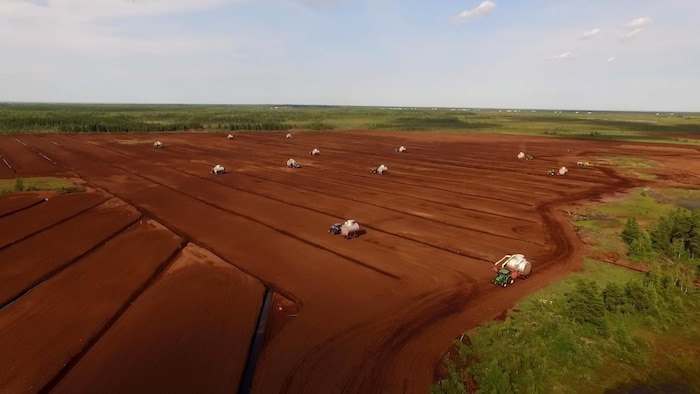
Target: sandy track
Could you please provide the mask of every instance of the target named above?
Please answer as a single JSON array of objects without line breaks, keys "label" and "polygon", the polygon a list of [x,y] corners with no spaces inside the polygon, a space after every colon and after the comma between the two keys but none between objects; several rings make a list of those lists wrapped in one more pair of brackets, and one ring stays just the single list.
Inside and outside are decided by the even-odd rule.
[{"label": "sandy track", "polygon": [[[0,251],[0,308],[72,263],[132,224],[141,217],[140,213],[123,203],[108,201],[36,235]],[[4,224],[0,219],[0,227]]]},{"label": "sandy track", "polygon": [[180,247],[180,238],[161,227],[146,224],[121,234],[90,255],[85,257],[18,300],[0,311],[0,352],[3,356],[0,365],[0,386],[7,392],[34,392],[46,385],[103,330],[113,317],[128,304],[129,300]]},{"label": "sandy track", "polygon": [[250,339],[253,334],[262,303],[264,288],[261,284],[205,250],[190,243],[156,282],[143,294],[65,377],[52,392],[61,393],[89,392],[112,393],[159,392],[178,393],[233,393],[237,392],[247,357]]},{"label": "sandy track", "polygon": [[[117,144],[114,139],[153,139],[153,134],[23,135],[29,155],[38,152],[125,201],[239,269],[294,301],[276,301],[283,309],[275,311],[254,378],[254,393],[281,392],[426,392],[443,350],[464,330],[499,315],[521,297],[577,267],[582,245],[558,209],[562,205],[635,186],[605,166],[585,171],[574,168],[578,156],[615,151],[620,144],[502,136],[358,132],[326,133],[295,133],[297,138],[285,141],[283,133],[238,133],[234,141],[225,140],[225,134],[191,133],[158,135],[166,149]],[[151,370],[154,383],[163,381],[167,366],[179,371],[187,368],[214,381],[207,391],[233,387],[232,376],[206,370],[202,367],[233,356],[229,351],[200,351],[240,340],[241,332],[230,337],[211,335],[209,341],[175,342],[173,332],[135,317],[157,310],[179,326],[192,327],[177,314],[201,313],[203,320],[230,322],[214,318],[220,286],[207,295],[211,309],[199,310],[183,301],[182,309],[166,303],[177,287],[194,293],[199,279],[190,284],[184,275],[181,283],[151,287],[125,314],[133,319],[118,321],[73,370],[53,380],[63,392],[96,381],[89,378],[111,368],[104,384],[113,380],[132,390],[156,387],[145,383]],[[535,275],[505,291],[490,284],[490,262],[506,254],[521,251],[535,262]],[[369,230],[364,236],[348,241],[325,232],[330,223],[353,217]],[[154,346],[177,346],[192,357],[173,361],[166,350],[159,357],[155,349],[138,358],[139,339],[133,332],[146,332]],[[573,169],[568,177],[547,177],[543,172],[561,162]],[[368,173],[380,160],[391,168],[385,178]],[[513,159],[519,150],[534,154],[537,160],[527,163]],[[232,172],[218,177],[207,172],[219,162]],[[305,167],[299,170],[283,168],[287,157],[295,158]],[[398,145],[407,145],[409,153],[401,155],[392,151]],[[322,156],[310,157],[307,151],[319,146]],[[124,355],[114,350],[121,343],[131,350]],[[236,306],[255,308],[255,304],[239,301]],[[175,372],[182,387],[191,383]],[[207,277],[208,271],[186,277]],[[110,367],[113,361],[124,368]]]},{"label": "sandy track", "polygon": [[70,194],[62,194],[51,198],[47,201],[30,209],[18,212],[0,219],[0,249],[8,246],[25,238],[70,218],[83,212],[93,208],[106,201],[108,197],[104,195],[95,193],[72,193]]}]

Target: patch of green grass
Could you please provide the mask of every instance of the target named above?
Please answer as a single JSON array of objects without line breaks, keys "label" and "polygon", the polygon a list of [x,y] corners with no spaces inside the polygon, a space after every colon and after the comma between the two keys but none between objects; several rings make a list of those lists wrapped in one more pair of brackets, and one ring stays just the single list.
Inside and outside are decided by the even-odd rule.
[{"label": "patch of green grass", "polygon": [[31,177],[27,178],[0,179],[0,194],[25,191],[63,191],[68,192],[83,191],[82,187],[67,179],[54,177]]},{"label": "patch of green grass", "polygon": [[599,160],[601,163],[615,166],[623,169],[626,173],[639,179],[648,180],[656,179],[656,175],[643,171],[646,169],[651,169],[658,168],[659,164],[652,160],[635,157],[625,156],[615,156],[613,157],[606,157]]},{"label": "patch of green grass", "polygon": [[[473,376],[483,392],[519,392],[599,393],[636,381],[648,386],[677,382],[687,383],[692,387],[700,387],[697,371],[700,367],[700,300],[700,290],[691,286],[687,291],[673,284],[677,274],[675,268],[657,264],[652,265],[653,274],[645,274],[589,258],[582,261],[584,269],[522,299],[503,321],[485,323],[471,336],[468,344],[456,342],[460,362],[468,367],[463,371],[452,370],[450,376],[432,388],[433,393],[462,392],[467,375]],[[580,231],[595,239],[600,249],[626,255],[620,235],[627,219],[634,216],[641,223],[649,223],[672,211],[679,200],[700,197],[700,191],[672,189],[637,189],[622,197],[598,203],[579,212],[579,219],[573,223]],[[605,297],[611,287],[618,286],[625,307],[617,307]],[[602,310],[594,308],[602,302]],[[693,374],[691,379],[685,378],[685,374]]]}]

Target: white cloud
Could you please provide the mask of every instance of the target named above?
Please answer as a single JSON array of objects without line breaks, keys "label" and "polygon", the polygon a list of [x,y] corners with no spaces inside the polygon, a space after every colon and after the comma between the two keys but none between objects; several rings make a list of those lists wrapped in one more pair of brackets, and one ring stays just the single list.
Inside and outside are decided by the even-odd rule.
[{"label": "white cloud", "polygon": [[643,28],[649,24],[651,20],[651,18],[647,17],[641,17],[633,20],[629,22],[626,26],[626,27],[634,29],[639,28]]},{"label": "white cloud", "polygon": [[476,7],[472,9],[466,10],[462,12],[455,17],[455,20],[459,22],[465,21],[473,17],[486,15],[490,13],[495,7],[495,3],[487,0],[482,2]]},{"label": "white cloud", "polygon": [[565,59],[571,57],[572,53],[573,52],[568,51],[557,55],[555,55],[549,56],[548,59]]},{"label": "white cloud", "polygon": [[630,39],[636,36],[644,30],[650,22],[652,18],[646,17],[642,17],[634,19],[625,25],[628,29],[628,31],[620,37],[621,40],[625,40]]},{"label": "white cloud", "polygon": [[590,30],[583,33],[580,37],[580,39],[590,39],[600,33],[601,29],[597,28]]},{"label": "white cloud", "polygon": [[610,57],[606,59],[606,62],[613,62],[615,61],[615,57]]}]

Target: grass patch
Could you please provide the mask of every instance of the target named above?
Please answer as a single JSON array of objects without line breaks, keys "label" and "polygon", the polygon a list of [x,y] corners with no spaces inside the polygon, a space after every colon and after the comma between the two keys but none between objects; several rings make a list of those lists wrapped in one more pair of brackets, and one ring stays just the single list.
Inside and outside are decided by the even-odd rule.
[{"label": "grass patch", "polygon": [[0,179],[0,194],[15,192],[30,191],[52,191],[75,192],[84,190],[82,187],[67,179],[54,177],[31,177],[29,178]]},{"label": "grass patch", "polygon": [[652,160],[626,156],[617,156],[615,157],[605,157],[600,160],[601,163],[615,166],[624,170],[624,172],[639,179],[648,180],[656,179],[656,175],[643,171],[650,169],[658,168],[659,164]]},{"label": "grass patch", "polygon": [[[474,378],[481,392],[507,393],[520,392],[599,393],[607,389],[650,388],[667,385],[684,388],[700,388],[700,345],[700,290],[685,279],[678,279],[679,267],[659,262],[652,263],[650,273],[645,274],[589,258],[583,261],[584,269],[522,299],[505,320],[485,323],[464,343],[455,341],[456,363],[447,360],[449,375],[432,387],[432,393],[466,393],[467,382]],[[636,217],[640,225],[647,226],[674,212],[679,201],[700,197],[700,191],[676,189],[643,189],[639,188],[624,196],[600,202],[574,213],[574,226],[595,242],[600,250],[615,252],[623,256],[628,253],[620,235],[629,217]],[[454,365],[467,365],[461,370]]]}]

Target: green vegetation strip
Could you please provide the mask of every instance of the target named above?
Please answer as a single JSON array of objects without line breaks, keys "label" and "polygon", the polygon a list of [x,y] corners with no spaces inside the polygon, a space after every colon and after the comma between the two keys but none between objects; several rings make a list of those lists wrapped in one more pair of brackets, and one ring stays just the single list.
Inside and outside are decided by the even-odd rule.
[{"label": "green vegetation strip", "polygon": [[671,189],[642,189],[616,201],[597,205],[577,215],[588,217],[575,222],[579,229],[584,228],[593,240],[616,239],[607,248],[651,268],[646,274],[591,259],[584,260],[585,269],[523,299],[504,321],[486,323],[464,341],[456,341],[454,354],[446,360],[447,376],[432,387],[432,393],[465,393],[475,383],[479,392],[492,393],[532,392],[601,393],[610,388],[672,386],[686,389],[700,387],[700,346],[700,290],[694,283],[700,276],[700,211],[690,211],[674,206],[677,201],[700,196],[698,191]]},{"label": "green vegetation strip", "polygon": [[667,114],[596,112],[589,114],[582,114],[571,111],[556,113],[548,110],[511,112],[497,110],[442,108],[400,108],[312,106],[243,106],[221,105],[129,105],[107,104],[0,104],[0,133],[38,132],[165,132],[183,130],[224,131],[291,130],[338,130],[361,129],[408,131],[483,132],[509,134],[526,134],[573,138],[668,142],[700,145],[700,132],[700,116],[696,114]]},{"label": "green vegetation strip", "polygon": [[15,192],[32,191],[61,191],[68,192],[83,191],[82,187],[74,183],[67,179],[52,177],[32,177],[28,178],[0,179],[0,194]]}]

